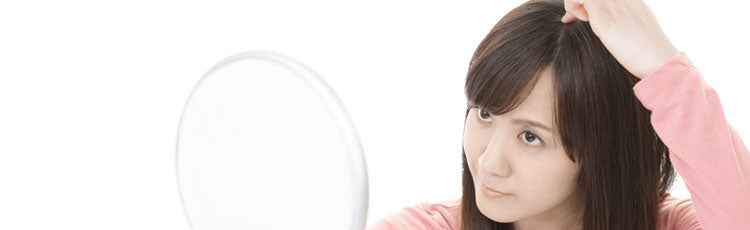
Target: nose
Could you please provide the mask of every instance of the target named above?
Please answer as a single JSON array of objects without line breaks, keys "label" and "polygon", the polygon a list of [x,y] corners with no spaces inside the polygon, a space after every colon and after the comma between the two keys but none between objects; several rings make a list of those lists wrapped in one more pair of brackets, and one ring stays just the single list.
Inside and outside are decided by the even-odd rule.
[{"label": "nose", "polygon": [[489,177],[500,177],[504,178],[509,177],[513,172],[508,160],[508,154],[511,150],[506,143],[495,135],[489,142],[485,150],[480,156],[477,163],[480,174],[484,174]]}]

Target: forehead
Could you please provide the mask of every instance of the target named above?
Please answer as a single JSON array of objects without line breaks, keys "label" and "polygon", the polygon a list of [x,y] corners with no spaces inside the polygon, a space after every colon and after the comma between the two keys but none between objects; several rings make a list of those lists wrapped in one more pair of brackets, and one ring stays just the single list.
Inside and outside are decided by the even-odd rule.
[{"label": "forehead", "polygon": [[553,79],[552,73],[550,69],[547,69],[542,72],[529,94],[515,109],[509,112],[514,117],[531,119],[542,122],[550,127],[554,127],[554,102]]}]

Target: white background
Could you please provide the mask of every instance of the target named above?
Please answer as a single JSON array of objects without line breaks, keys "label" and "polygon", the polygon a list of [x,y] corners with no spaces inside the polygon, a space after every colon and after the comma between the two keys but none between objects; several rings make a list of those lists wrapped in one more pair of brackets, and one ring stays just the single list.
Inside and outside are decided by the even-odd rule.
[{"label": "white background", "polygon": [[[175,171],[175,143],[179,118],[190,91],[208,69],[223,58],[239,52],[261,49],[279,52],[304,62],[328,82],[346,106],[360,135],[368,163],[370,187],[368,225],[398,209],[423,202],[437,202],[460,197],[460,156],[465,100],[463,90],[466,71],[473,51],[492,26],[506,13],[524,1],[375,1],[354,3],[350,1],[206,1],[200,2],[168,1],[4,1],[0,3],[0,229],[189,229],[179,199]],[[736,1],[708,1],[647,0],[672,42],[687,54],[704,75],[705,81],[718,90],[728,121],[745,137],[750,137],[749,108],[748,60],[747,4]],[[677,196],[688,197],[684,187],[675,192]]]}]

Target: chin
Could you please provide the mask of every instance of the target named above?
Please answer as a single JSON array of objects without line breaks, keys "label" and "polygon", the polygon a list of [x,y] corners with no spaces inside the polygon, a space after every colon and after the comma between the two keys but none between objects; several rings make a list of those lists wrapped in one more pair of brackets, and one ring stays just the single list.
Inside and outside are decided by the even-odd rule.
[{"label": "chin", "polygon": [[514,208],[508,207],[502,207],[501,203],[492,201],[487,199],[480,191],[479,193],[475,194],[477,207],[482,214],[488,218],[496,222],[507,223],[516,222],[518,219],[518,212]]}]

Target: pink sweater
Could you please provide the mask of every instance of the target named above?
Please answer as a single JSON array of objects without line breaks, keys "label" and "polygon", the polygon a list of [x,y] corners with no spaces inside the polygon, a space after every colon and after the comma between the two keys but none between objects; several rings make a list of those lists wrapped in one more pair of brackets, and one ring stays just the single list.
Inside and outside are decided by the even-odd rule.
[{"label": "pink sweater", "polygon": [[[704,82],[701,73],[688,58],[684,52],[680,52],[658,69],[636,84],[633,89],[636,96],[646,108],[652,111],[651,120],[653,127],[659,136],[669,148],[671,162],[684,181],[690,193],[691,199],[680,199],[670,195],[661,205],[661,229],[667,230],[708,229],[724,230],[731,229],[750,230],[750,154],[737,133],[727,122],[716,91]],[[460,229],[460,200],[448,200],[438,203],[424,203],[404,208],[376,222],[367,229],[371,230],[402,229]]]}]

